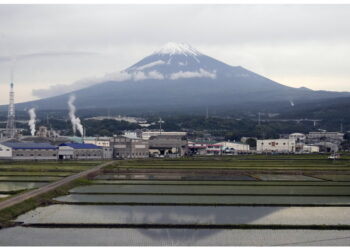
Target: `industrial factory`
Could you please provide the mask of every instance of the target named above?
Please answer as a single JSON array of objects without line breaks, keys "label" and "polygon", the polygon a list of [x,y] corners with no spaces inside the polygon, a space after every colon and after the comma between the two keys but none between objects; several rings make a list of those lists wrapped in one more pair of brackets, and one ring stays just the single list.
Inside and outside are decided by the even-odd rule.
[{"label": "industrial factory", "polygon": [[[109,137],[86,137],[84,128],[79,117],[76,116],[76,108],[74,104],[76,97],[72,94],[67,102],[69,118],[74,136],[61,136],[55,131],[44,126],[36,127],[36,109],[32,108],[28,110],[28,126],[31,136],[23,136],[16,127],[14,83],[10,83],[8,113],[6,127],[0,134],[0,160],[89,160],[122,159],[157,157],[167,157],[171,158],[178,157],[199,155],[199,156],[248,154],[279,153],[287,154],[302,153],[337,152],[344,139],[344,133],[322,131],[312,132],[308,134],[294,133],[278,139],[264,139],[250,138],[255,144],[247,144],[247,138],[243,138],[240,142],[234,141],[212,140],[203,140],[203,138],[190,138],[186,132],[180,131],[164,131],[161,127],[162,120],[159,121],[160,126],[159,130],[150,130],[145,128],[135,131],[126,131],[121,135],[116,135]],[[143,119],[141,123],[147,123]]]}]

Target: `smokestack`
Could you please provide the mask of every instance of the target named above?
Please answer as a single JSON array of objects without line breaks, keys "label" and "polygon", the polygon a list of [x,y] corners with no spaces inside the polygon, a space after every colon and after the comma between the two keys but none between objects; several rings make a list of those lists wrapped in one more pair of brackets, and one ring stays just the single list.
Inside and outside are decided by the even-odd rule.
[{"label": "smokestack", "polygon": [[28,123],[29,126],[31,131],[31,135],[34,136],[35,136],[36,129],[35,127],[36,121],[36,117],[35,108],[31,108],[30,110],[29,108],[28,114],[29,112],[30,119]]},{"label": "smokestack", "polygon": [[82,137],[84,136],[83,131],[84,130],[80,120],[79,117],[76,117],[75,112],[76,112],[76,108],[74,104],[74,102],[76,98],[74,95],[71,95],[69,98],[68,104],[69,110],[69,115],[72,125],[73,132],[75,136],[77,129]]}]

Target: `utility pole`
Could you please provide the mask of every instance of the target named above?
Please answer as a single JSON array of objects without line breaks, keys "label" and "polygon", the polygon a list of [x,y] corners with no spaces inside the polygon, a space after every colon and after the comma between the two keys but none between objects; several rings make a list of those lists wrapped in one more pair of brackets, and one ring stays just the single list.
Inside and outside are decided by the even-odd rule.
[{"label": "utility pole", "polygon": [[159,124],[159,129],[161,135],[162,129],[161,124],[165,122],[160,118],[158,122]]},{"label": "utility pole", "polygon": [[340,127],[340,131],[342,134],[343,130],[343,124],[341,120]]}]

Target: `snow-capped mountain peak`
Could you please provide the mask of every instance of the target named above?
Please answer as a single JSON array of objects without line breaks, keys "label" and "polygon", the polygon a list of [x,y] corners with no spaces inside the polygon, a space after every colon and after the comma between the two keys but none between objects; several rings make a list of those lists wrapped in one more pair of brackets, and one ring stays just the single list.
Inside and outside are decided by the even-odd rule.
[{"label": "snow-capped mountain peak", "polygon": [[196,56],[198,56],[202,54],[188,44],[184,43],[180,43],[170,42],[166,44],[161,48],[161,49],[154,52],[153,54],[160,54],[177,55]]}]

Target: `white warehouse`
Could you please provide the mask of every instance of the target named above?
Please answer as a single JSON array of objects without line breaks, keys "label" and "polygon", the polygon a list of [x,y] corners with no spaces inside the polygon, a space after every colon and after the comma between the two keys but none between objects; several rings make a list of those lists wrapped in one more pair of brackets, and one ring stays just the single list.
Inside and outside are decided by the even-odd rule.
[{"label": "white warehouse", "polygon": [[294,153],[296,149],[296,143],[295,139],[269,139],[265,140],[257,140],[257,151],[260,152],[271,152],[290,153]]}]

